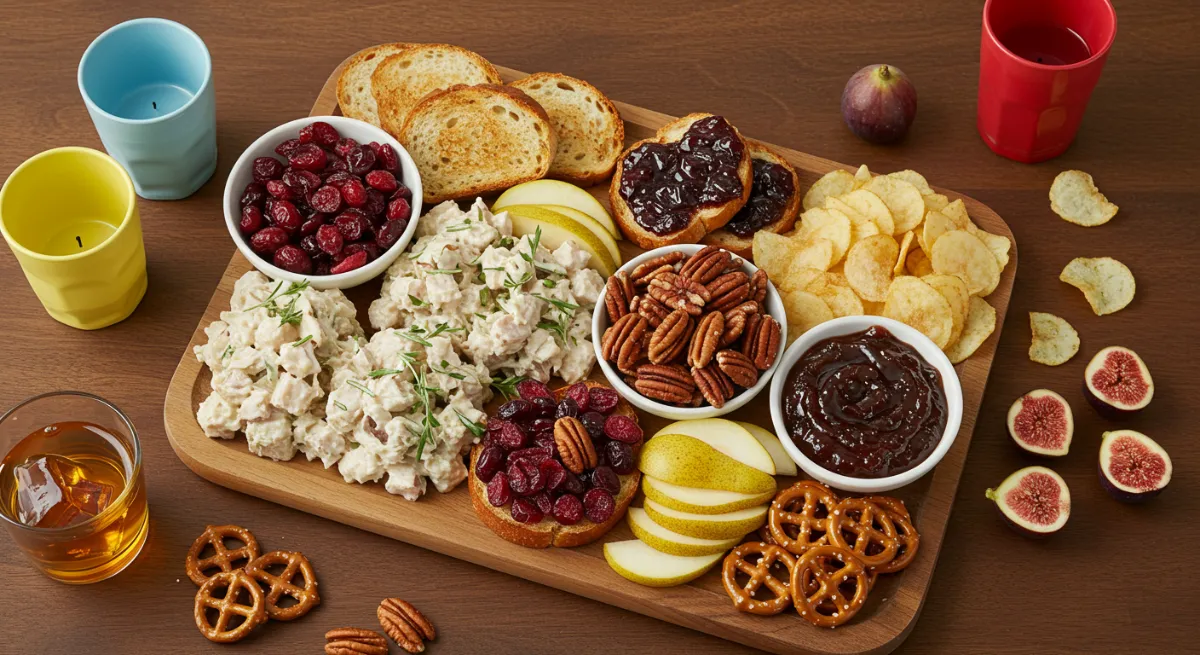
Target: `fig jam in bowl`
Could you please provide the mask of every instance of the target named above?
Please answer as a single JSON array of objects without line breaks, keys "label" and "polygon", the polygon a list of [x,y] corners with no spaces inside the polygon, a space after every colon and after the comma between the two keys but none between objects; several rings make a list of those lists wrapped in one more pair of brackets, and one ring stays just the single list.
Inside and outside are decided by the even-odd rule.
[{"label": "fig jam in bowl", "polygon": [[853,493],[876,493],[893,490],[916,481],[935,467],[953,445],[961,423],[963,404],[960,382],[948,358],[933,342],[916,330],[897,321],[877,316],[849,316],[822,323],[799,337],[780,358],[779,369],[772,382],[769,396],[772,422],[785,450],[807,475],[827,485]]}]

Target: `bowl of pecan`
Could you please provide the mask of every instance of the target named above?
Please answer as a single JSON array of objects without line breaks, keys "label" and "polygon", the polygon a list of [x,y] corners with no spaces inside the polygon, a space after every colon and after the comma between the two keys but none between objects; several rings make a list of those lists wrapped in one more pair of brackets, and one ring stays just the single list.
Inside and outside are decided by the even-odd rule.
[{"label": "bowl of pecan", "polygon": [[707,418],[726,414],[741,408],[768,385],[786,344],[786,315],[780,296],[763,270],[722,248],[695,244],[680,244],[651,250],[627,262],[610,278],[594,309],[592,328],[598,363],[612,387],[640,410],[672,420]]}]

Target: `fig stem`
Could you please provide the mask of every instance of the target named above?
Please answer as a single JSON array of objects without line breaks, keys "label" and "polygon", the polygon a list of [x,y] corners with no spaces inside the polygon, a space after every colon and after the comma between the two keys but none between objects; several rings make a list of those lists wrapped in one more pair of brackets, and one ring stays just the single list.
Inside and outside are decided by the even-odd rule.
[{"label": "fig stem", "polygon": [[888,65],[885,64],[880,66],[878,73],[881,79],[885,81],[889,80],[891,76],[891,73]]},{"label": "fig stem", "polygon": [[990,500],[997,501],[997,494],[995,489],[989,488],[985,490],[985,497]]}]

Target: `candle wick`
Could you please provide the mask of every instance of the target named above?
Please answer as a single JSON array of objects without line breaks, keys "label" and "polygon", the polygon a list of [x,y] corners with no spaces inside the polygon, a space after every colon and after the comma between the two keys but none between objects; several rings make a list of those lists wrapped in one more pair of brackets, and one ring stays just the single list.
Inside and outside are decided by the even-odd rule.
[{"label": "candle wick", "polygon": [[81,248],[83,247],[81,238],[80,236],[76,236],[76,240],[79,247]]}]

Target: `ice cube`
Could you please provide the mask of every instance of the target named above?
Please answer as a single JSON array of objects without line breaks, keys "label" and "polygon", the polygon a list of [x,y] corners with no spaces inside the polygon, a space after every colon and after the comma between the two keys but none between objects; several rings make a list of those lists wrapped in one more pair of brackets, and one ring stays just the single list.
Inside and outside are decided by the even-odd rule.
[{"label": "ice cube", "polygon": [[86,479],[84,470],[68,458],[49,454],[28,461],[14,468],[17,485],[18,519],[25,525],[42,528],[61,528],[83,522],[104,510],[112,498],[113,489],[111,485],[94,483]]}]

